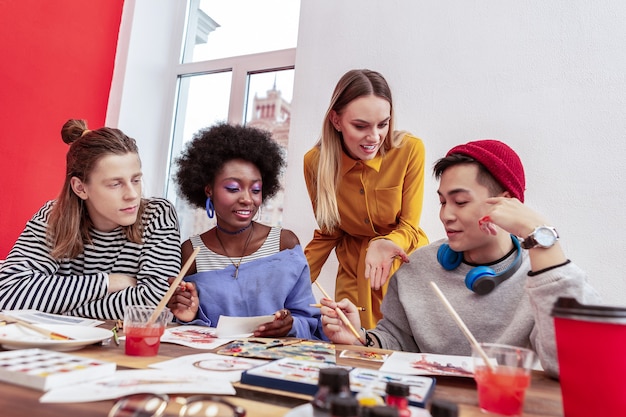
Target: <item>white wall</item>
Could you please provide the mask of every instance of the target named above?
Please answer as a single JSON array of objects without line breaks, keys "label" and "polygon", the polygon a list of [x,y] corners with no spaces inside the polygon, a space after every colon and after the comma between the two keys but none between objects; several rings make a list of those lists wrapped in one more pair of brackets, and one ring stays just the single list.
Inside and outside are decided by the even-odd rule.
[{"label": "white wall", "polygon": [[[626,305],[626,273],[622,272],[622,257],[626,252],[626,195],[622,190],[626,180],[626,102],[626,4],[619,0],[596,2],[580,0],[465,0],[302,0],[294,92],[284,222],[305,244],[311,238],[315,223],[302,176],[302,156],[317,140],[323,115],[335,83],[344,72],[353,68],[370,68],[383,72],[393,88],[398,127],[411,131],[425,141],[428,168],[453,145],[481,138],[495,138],[505,141],[518,151],[527,169],[527,203],[545,214],[559,230],[567,255],[589,273],[591,281],[609,304]],[[170,61],[180,47],[180,13],[184,13],[183,0],[126,0],[107,124],[117,125],[139,141],[149,195],[162,193],[174,87]],[[432,241],[444,235],[438,217],[437,185],[428,172],[422,224]],[[329,292],[333,290],[333,264],[324,270],[322,282]]]},{"label": "white wall", "polygon": [[170,149],[169,141],[171,136],[173,108],[175,100],[176,81],[175,68],[172,63],[177,61],[181,49],[185,9],[185,1],[157,0],[126,0],[124,6],[106,122],[107,126],[116,126],[138,142],[144,175],[144,195],[149,196],[163,196]]},{"label": "white wall", "polygon": [[[589,273],[591,281],[609,304],[626,305],[626,274],[622,271],[626,249],[626,194],[622,191],[626,182],[626,53],[626,3],[618,0],[598,2],[569,0],[549,1],[476,0],[472,1],[338,0],[302,0],[291,129],[284,224],[296,232],[304,244],[310,239],[315,225],[302,174],[302,155],[316,142],[332,89],[342,73],[352,68],[371,68],[384,74],[393,88],[398,127],[411,131],[425,141],[428,168],[453,145],[481,138],[495,138],[505,141],[519,153],[525,165],[527,180],[526,203],[540,211],[557,227],[568,256]],[[438,219],[437,184],[428,171],[422,225],[432,241],[445,235]],[[325,269],[322,282],[328,290],[333,284],[334,265]]]}]

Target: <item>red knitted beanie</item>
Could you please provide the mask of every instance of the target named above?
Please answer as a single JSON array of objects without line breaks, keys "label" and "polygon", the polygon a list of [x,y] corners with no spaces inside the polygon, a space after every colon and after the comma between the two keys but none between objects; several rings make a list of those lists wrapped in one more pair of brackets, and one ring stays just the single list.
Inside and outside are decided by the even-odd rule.
[{"label": "red knitted beanie", "polygon": [[482,164],[505,189],[522,202],[524,202],[525,176],[522,163],[518,155],[507,145],[497,140],[487,139],[469,142],[465,144],[456,146],[447,152],[447,156],[454,154],[461,154],[469,156]]}]

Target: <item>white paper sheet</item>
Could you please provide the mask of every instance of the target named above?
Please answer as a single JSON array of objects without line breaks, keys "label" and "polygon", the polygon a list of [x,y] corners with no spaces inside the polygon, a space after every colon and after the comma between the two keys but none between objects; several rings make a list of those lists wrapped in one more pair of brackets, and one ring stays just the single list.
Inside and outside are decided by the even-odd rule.
[{"label": "white paper sheet", "polygon": [[38,400],[46,403],[87,402],[113,399],[130,394],[147,392],[163,394],[176,394],[180,393],[201,394],[234,395],[235,390],[230,383],[226,383],[221,379],[217,379],[195,373],[191,374],[172,370],[144,369],[140,370],[132,370],[116,371],[115,375],[111,377],[50,390]]},{"label": "white paper sheet", "polygon": [[274,320],[274,316],[272,315],[249,317],[239,317],[225,316],[221,315],[216,328],[218,337],[222,338],[233,337],[247,337],[251,336],[258,326],[264,323],[270,322]]},{"label": "white paper sheet", "polygon": [[180,325],[182,326],[171,327],[167,328],[161,338],[161,343],[172,343],[194,348],[199,349],[205,349],[209,350],[231,342],[233,338],[218,338],[216,328],[193,325]]},{"label": "white paper sheet", "polygon": [[223,382],[238,382],[241,378],[242,372],[263,364],[268,362],[264,360],[236,357],[206,353],[187,355],[173,359],[149,365],[152,368],[184,374],[196,374],[210,378],[212,380],[219,380]]},{"label": "white paper sheet", "polygon": [[473,357],[465,356],[445,355],[422,353],[399,352],[395,351],[386,359],[379,371],[409,375],[442,375],[468,377],[473,377]]}]

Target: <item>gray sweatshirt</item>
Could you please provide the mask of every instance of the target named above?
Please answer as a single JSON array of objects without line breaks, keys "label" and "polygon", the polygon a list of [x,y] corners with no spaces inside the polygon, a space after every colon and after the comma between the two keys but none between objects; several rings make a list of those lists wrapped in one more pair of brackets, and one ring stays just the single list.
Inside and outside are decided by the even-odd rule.
[{"label": "gray sweatshirt", "polygon": [[[588,283],[586,273],[571,262],[530,275],[530,263],[527,251],[523,251],[521,264],[516,272],[487,295],[476,295],[465,286],[465,275],[475,266],[463,263],[453,271],[444,270],[437,260],[437,249],[448,240],[443,239],[419,249],[410,255],[410,263],[404,264],[392,277],[381,309],[384,317],[371,332],[380,342],[382,348],[394,350],[468,356],[472,354],[470,344],[430,285],[430,280],[435,282],[478,341],[506,344],[530,348],[536,352],[544,370],[553,377],[558,377],[558,367],[553,319],[550,312],[557,297],[573,297],[584,304],[598,304],[601,298]],[[496,264],[488,265],[496,271],[502,270],[511,264],[515,257],[515,253]]]}]

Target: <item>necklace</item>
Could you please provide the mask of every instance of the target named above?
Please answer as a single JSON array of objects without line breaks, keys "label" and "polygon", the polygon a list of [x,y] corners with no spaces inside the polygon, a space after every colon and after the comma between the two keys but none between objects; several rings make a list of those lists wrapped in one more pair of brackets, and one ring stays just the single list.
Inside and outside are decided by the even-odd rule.
[{"label": "necklace", "polygon": [[252,223],[251,221],[249,224],[242,228],[238,230],[233,232],[231,231],[229,231],[223,228],[218,224],[216,224],[217,229],[222,232],[226,234],[232,235],[236,235],[241,233],[251,227]]},{"label": "necklace", "polygon": [[234,262],[231,257],[226,250],[217,230],[216,231],[216,236],[219,243],[226,256],[235,268],[235,273],[231,276],[235,279],[239,278],[238,277],[239,267],[244,257],[253,234],[253,224],[251,221],[250,226],[250,231],[244,246],[243,252],[237,263]]}]

